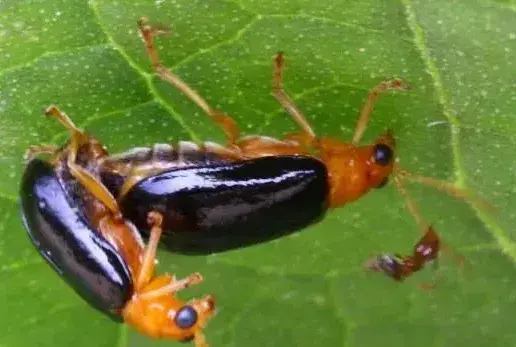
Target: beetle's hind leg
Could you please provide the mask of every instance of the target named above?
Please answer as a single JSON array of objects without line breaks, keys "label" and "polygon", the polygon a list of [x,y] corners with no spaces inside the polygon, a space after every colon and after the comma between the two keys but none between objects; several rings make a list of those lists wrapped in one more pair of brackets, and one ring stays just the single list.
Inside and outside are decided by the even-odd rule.
[{"label": "beetle's hind leg", "polygon": [[147,24],[147,19],[144,17],[138,21],[138,25],[145,44],[148,55],[155,72],[161,79],[175,87],[191,100],[200,108],[218,125],[222,128],[226,136],[227,141],[229,145],[235,144],[240,136],[240,131],[234,119],[228,115],[221,112],[211,107],[203,97],[202,97],[186,83],[171,71],[162,65],[158,53],[154,44],[154,36],[166,33],[167,31],[163,29],[156,29]]}]

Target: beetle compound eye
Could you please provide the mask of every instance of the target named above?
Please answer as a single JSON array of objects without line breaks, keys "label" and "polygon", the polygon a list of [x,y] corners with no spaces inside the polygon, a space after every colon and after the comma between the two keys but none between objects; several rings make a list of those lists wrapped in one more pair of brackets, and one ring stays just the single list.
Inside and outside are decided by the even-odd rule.
[{"label": "beetle compound eye", "polygon": [[187,329],[192,327],[197,322],[198,316],[196,311],[191,306],[187,305],[185,305],[179,310],[177,312],[175,316],[174,320],[177,326],[183,329]]},{"label": "beetle compound eye", "polygon": [[384,166],[389,164],[391,161],[393,156],[393,152],[391,148],[387,145],[383,144],[376,144],[374,148],[374,154],[373,152],[374,161],[379,164]]}]

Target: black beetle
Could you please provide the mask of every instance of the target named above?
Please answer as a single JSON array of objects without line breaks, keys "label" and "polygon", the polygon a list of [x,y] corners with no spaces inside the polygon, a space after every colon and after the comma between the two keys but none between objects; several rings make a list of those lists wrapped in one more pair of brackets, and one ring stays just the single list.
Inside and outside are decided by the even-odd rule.
[{"label": "black beetle", "polygon": [[283,54],[277,54],[274,67],[274,95],[300,125],[302,132],[283,140],[260,136],[239,137],[240,132],[234,120],[210,107],[205,100],[177,76],[161,65],[152,38],[162,31],[151,28],[143,18],[138,24],[155,72],[160,78],[176,87],[193,101],[226,132],[228,143],[224,146],[208,142],[200,144],[181,142],[176,146],[159,144],[151,148],[136,148],[124,153],[107,157],[100,165],[100,176],[103,183],[117,199],[124,216],[134,222],[141,231],[149,230],[145,222],[146,214],[154,209],[164,215],[164,230],[169,248],[180,253],[211,253],[252,245],[290,234],[322,219],[327,209],[337,207],[356,200],[373,188],[383,186],[394,169],[394,139],[389,132],[369,146],[356,146],[364,130],[377,95],[386,90],[407,88],[406,84],[398,80],[385,81],[373,89],[358,124],[352,144],[328,138],[317,138],[306,120],[282,88]]},{"label": "black beetle", "polygon": [[[166,338],[178,341],[194,340],[197,347],[207,347],[202,330],[214,311],[215,303],[211,296],[185,303],[174,296],[175,292],[202,281],[201,274],[195,273],[184,279],[177,280],[171,275],[154,276],[156,251],[161,233],[162,216],[154,210],[147,215],[147,222],[151,229],[150,243],[145,247],[139,233],[129,221],[123,218],[116,202],[109,192],[98,180],[98,164],[107,153],[95,139],[76,128],[67,116],[52,105],[45,113],[56,118],[70,130],[72,137],[68,144],[59,149],[48,146],[34,146],[29,150],[32,158],[28,161],[21,184],[20,195],[23,221],[31,240],[38,251],[47,261],[71,286],[80,295],[91,305],[117,321],[123,321],[142,333],[154,338]],[[51,153],[51,160],[43,161],[33,157],[41,153]]]},{"label": "black beetle", "polygon": [[[169,249],[179,253],[192,254],[214,253],[256,244],[280,237],[301,229],[321,219],[328,207],[328,184],[326,169],[322,162],[310,157],[298,157],[283,156],[250,159],[242,162],[226,163],[199,164],[171,170],[145,178],[132,187],[122,198],[120,207],[124,216],[132,221],[140,231],[148,230],[146,218],[149,211],[158,211],[163,215],[164,241]],[[115,177],[109,171],[102,176],[104,184],[113,191],[120,191]]]},{"label": "black beetle", "polygon": [[37,159],[33,159],[27,164],[22,180],[20,192],[22,215],[24,225],[32,242],[42,256],[70,285],[81,296],[91,305],[117,321],[121,320],[119,312],[123,307],[132,294],[132,278],[126,263],[114,246],[107,241],[101,234],[88,223],[77,207],[71,204],[71,198],[63,187],[52,166],[47,162]]}]

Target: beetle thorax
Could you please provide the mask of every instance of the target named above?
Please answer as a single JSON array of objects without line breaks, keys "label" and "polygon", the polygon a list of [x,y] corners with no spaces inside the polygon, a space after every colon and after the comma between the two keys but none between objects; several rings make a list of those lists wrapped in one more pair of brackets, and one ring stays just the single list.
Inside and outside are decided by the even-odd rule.
[{"label": "beetle thorax", "polygon": [[[373,145],[358,147],[348,144],[339,148],[333,145],[331,150],[322,152],[321,157],[328,170],[330,183],[330,202],[332,207],[337,207],[356,200],[368,192],[372,188],[378,188],[384,185],[387,181],[393,170],[393,164],[392,162],[393,152],[392,148],[383,143],[378,143]],[[389,151],[390,158],[384,162],[381,162],[377,159],[379,150]]]}]

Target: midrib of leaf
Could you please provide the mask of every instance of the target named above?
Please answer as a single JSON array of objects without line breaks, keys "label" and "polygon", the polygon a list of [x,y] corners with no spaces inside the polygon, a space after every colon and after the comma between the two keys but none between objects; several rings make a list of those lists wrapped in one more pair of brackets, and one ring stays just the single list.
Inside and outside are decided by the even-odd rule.
[{"label": "midrib of leaf", "polygon": [[[450,124],[451,147],[452,148],[455,178],[455,185],[461,188],[466,188],[464,169],[462,165],[460,149],[460,142],[459,138],[460,128],[460,123],[451,110],[450,104],[443,84],[440,72],[438,68],[432,59],[429,49],[427,46],[424,31],[418,22],[413,8],[413,4],[412,0],[401,0],[402,5],[404,6],[408,25],[413,33],[415,46],[420,53],[422,61],[426,66],[429,74],[433,82],[437,98],[442,107],[444,115],[448,120]],[[476,215],[484,224],[498,244],[502,252],[510,257],[516,265],[516,246],[495,219],[483,211],[473,204],[470,204]]]}]

